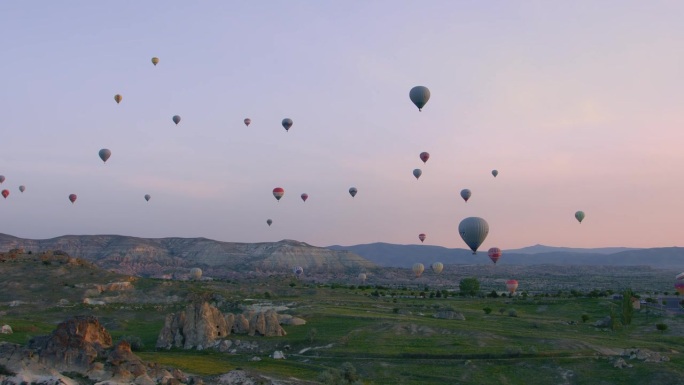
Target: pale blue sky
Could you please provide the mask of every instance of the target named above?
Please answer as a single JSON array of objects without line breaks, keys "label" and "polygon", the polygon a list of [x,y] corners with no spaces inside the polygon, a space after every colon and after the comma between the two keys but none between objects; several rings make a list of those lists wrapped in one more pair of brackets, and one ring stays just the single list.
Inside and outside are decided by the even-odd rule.
[{"label": "pale blue sky", "polygon": [[[115,2],[67,1],[0,2],[0,106],[0,172],[11,195],[0,201],[0,232],[28,238],[45,238],[68,234],[121,234],[145,237],[198,236],[227,241],[250,242],[295,239],[319,246],[375,242],[418,243],[418,233],[427,233],[426,243],[451,247],[465,247],[456,230],[461,218],[480,215],[490,223],[490,234],[482,247],[514,248],[538,243],[562,246],[682,246],[684,223],[683,132],[684,2],[676,1],[375,1],[123,1]],[[421,113],[407,98],[411,86],[426,85],[433,95]],[[103,165],[97,154],[100,148],[110,148],[113,156]],[[472,198],[465,204],[458,195],[462,188],[472,189]],[[286,195],[278,203],[270,191],[283,186]],[[587,218],[581,225],[574,220],[575,210],[584,210]],[[295,122],[288,133],[279,124],[287,116]],[[432,155],[425,166],[418,157],[423,150]],[[414,167],[424,170],[418,182],[411,174]],[[346,191],[353,185],[360,191],[353,200]],[[79,194],[75,205],[68,203],[69,193]],[[183,119],[177,127],[170,118],[178,113]],[[119,92],[124,98],[118,106],[112,97]],[[303,191],[310,195],[306,204],[298,198]],[[253,120],[248,128],[241,123],[246,116]],[[154,55],[161,59],[156,67],[149,61]]]}]

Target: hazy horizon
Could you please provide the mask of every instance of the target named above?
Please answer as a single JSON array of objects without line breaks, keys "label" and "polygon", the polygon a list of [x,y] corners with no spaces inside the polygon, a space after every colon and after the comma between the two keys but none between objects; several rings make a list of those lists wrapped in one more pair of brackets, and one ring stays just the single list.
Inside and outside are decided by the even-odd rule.
[{"label": "hazy horizon", "polygon": [[[427,233],[425,244],[467,249],[458,233],[458,223],[468,215],[487,219],[491,232],[480,248],[514,249],[539,244],[561,247],[681,247],[684,205],[683,152],[684,50],[683,2],[668,1],[543,2],[357,1],[316,3],[300,0],[257,3],[248,1],[187,3],[180,1],[97,3],[84,1],[62,2],[0,3],[0,31],[4,36],[0,103],[4,107],[0,167],[10,197],[0,200],[0,232],[23,238],[44,239],[67,235],[116,234],[146,238],[201,237],[230,242],[267,242],[292,239],[319,246],[375,243],[419,244],[418,233]],[[420,113],[408,98],[409,90],[415,85],[428,86],[432,97]],[[106,165],[97,156],[101,147],[113,151]],[[275,186],[286,190],[279,203],[271,194]],[[465,187],[473,192],[467,204],[458,195]],[[288,133],[280,124],[284,117],[295,121]],[[581,225],[573,216],[578,209],[587,213]],[[418,157],[423,150],[432,155],[425,165]],[[418,181],[411,174],[416,167],[424,172]],[[351,186],[359,188],[355,199],[347,193]],[[73,205],[66,198],[72,192],[79,196]],[[177,126],[170,119],[176,114],[183,118]],[[154,55],[161,60],[156,67],[149,61]],[[114,100],[115,93],[124,96],[119,105]]]}]

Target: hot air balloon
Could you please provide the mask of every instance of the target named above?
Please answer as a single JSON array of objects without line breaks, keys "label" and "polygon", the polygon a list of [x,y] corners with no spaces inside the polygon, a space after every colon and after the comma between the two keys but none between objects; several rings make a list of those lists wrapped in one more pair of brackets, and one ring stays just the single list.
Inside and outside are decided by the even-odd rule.
[{"label": "hot air balloon", "polygon": [[436,262],[432,264],[431,267],[434,273],[439,274],[442,272],[444,267],[442,263],[440,262]]},{"label": "hot air balloon", "polygon": [[190,277],[195,280],[200,280],[202,276],[203,271],[199,268],[195,267],[190,270]]},{"label": "hot air balloon", "polygon": [[6,179],[4,175],[0,175],[0,184],[2,184]]},{"label": "hot air balloon", "polygon": [[476,254],[477,250],[486,238],[488,234],[489,228],[488,224],[484,219],[477,217],[467,217],[460,222],[458,228],[460,236],[473,252],[473,254]]},{"label": "hot air balloon", "polygon": [[25,186],[24,185],[20,185],[19,188],[19,190],[22,194],[25,190]]},{"label": "hot air balloon", "polygon": [[585,217],[585,215],[583,211],[577,211],[575,214],[575,218],[581,223]]},{"label": "hot air balloon", "polygon": [[421,160],[425,163],[427,162],[430,156],[431,155],[427,152],[421,152],[419,156]]},{"label": "hot air balloon", "polygon": [[361,273],[358,275],[358,279],[360,280],[362,284],[365,283],[366,278],[367,280],[367,275],[365,273]]},{"label": "hot air balloon", "polygon": [[273,221],[271,219],[267,219],[266,223],[267,223],[269,227],[270,227]]},{"label": "hot air balloon", "polygon": [[275,198],[279,201],[282,197],[284,194],[284,189],[279,187],[277,187],[273,189],[273,194]]},{"label": "hot air balloon", "polygon": [[418,180],[419,178],[422,174],[422,170],[420,169],[414,169],[413,172],[414,177]]},{"label": "hot air balloon", "polygon": [[178,115],[174,115],[172,118],[173,121],[177,126],[181,120],[181,117]]},{"label": "hot air balloon", "polygon": [[466,203],[471,196],[472,195],[470,190],[468,189],[462,189],[460,193],[461,197],[463,198]]},{"label": "hot air balloon", "polygon": [[416,276],[416,277],[420,277],[424,270],[424,265],[421,263],[415,263],[412,268],[413,271]]},{"label": "hot air balloon", "polygon": [[249,126],[251,122],[251,119],[250,118],[246,118],[245,120],[244,118],[244,124],[247,126]]},{"label": "hot air balloon", "polygon": [[422,233],[420,235],[419,233],[419,237],[418,235],[420,241],[421,241],[422,244],[426,238],[426,234]]},{"label": "hot air balloon", "polygon": [[684,281],[676,281],[674,285],[675,290],[681,295],[684,295]]},{"label": "hot air balloon", "polygon": [[506,281],[506,285],[507,289],[511,295],[514,294],[518,287],[518,281],[513,279]]},{"label": "hot air balloon", "polygon": [[488,255],[494,264],[498,263],[497,262],[500,258],[502,254],[501,248],[493,247],[488,250]]},{"label": "hot air balloon", "polygon": [[76,201],[77,197],[77,195],[75,194],[70,194],[68,197],[68,198],[71,202],[72,204]]},{"label": "hot air balloon", "polygon": [[357,188],[353,187],[352,186],[349,190],[349,194],[354,198],[357,193]]},{"label": "hot air balloon", "polygon": [[122,96],[120,94],[116,94],[114,97],[114,99],[118,105],[122,100]]},{"label": "hot air balloon", "polygon": [[678,274],[675,279],[678,280],[684,280],[684,272],[679,274]]},{"label": "hot air balloon", "polygon": [[111,151],[108,149],[104,148],[99,151],[99,156],[104,163],[109,159],[111,155]]},{"label": "hot air balloon", "polygon": [[292,119],[286,118],[282,120],[282,126],[287,130],[285,131],[289,131],[289,130],[293,124],[293,123]]},{"label": "hot air balloon", "polygon": [[155,67],[159,62],[159,58],[155,57],[154,56],[151,60],[152,63]]},{"label": "hot air balloon", "polygon": [[1,193],[4,198],[6,199],[9,195],[10,194],[9,190],[5,189],[4,188]]},{"label": "hot air balloon", "polygon": [[145,200],[148,201],[152,198],[151,197],[149,194],[146,194],[144,197]]},{"label": "hot air balloon", "polygon": [[305,203],[308,198],[308,194],[304,193],[302,195],[301,193],[301,198]]},{"label": "hot air balloon", "polygon": [[428,88],[423,86],[416,86],[411,89],[409,95],[411,101],[418,107],[420,112],[430,98],[430,92]]},{"label": "hot air balloon", "polygon": [[293,268],[293,273],[298,277],[302,275],[304,270],[303,269],[301,266],[297,266]]},{"label": "hot air balloon", "polygon": [[491,172],[494,177],[496,177],[498,174],[498,170],[492,170]]}]

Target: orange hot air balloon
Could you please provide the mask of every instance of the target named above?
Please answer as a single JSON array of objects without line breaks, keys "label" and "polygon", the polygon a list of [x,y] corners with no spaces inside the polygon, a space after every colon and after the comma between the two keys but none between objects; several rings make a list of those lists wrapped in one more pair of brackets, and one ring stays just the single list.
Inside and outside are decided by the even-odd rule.
[{"label": "orange hot air balloon", "polygon": [[122,96],[120,94],[116,94],[114,97],[114,99],[118,105],[122,100]]}]

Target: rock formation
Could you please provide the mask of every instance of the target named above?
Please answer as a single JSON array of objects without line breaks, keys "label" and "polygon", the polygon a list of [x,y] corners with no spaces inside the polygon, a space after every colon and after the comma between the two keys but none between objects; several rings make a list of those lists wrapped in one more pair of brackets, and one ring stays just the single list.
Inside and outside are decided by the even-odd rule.
[{"label": "rock formation", "polygon": [[156,345],[157,348],[169,349],[173,347],[188,349],[197,349],[216,348],[227,349],[226,344],[221,345],[221,341],[232,334],[247,334],[251,336],[258,335],[269,337],[286,335],[285,331],[280,325],[279,315],[273,310],[259,311],[249,311],[245,313],[236,315],[231,313],[222,314],[219,309],[205,302],[201,303],[189,304],[184,311],[167,315],[164,326],[160,332]]}]

